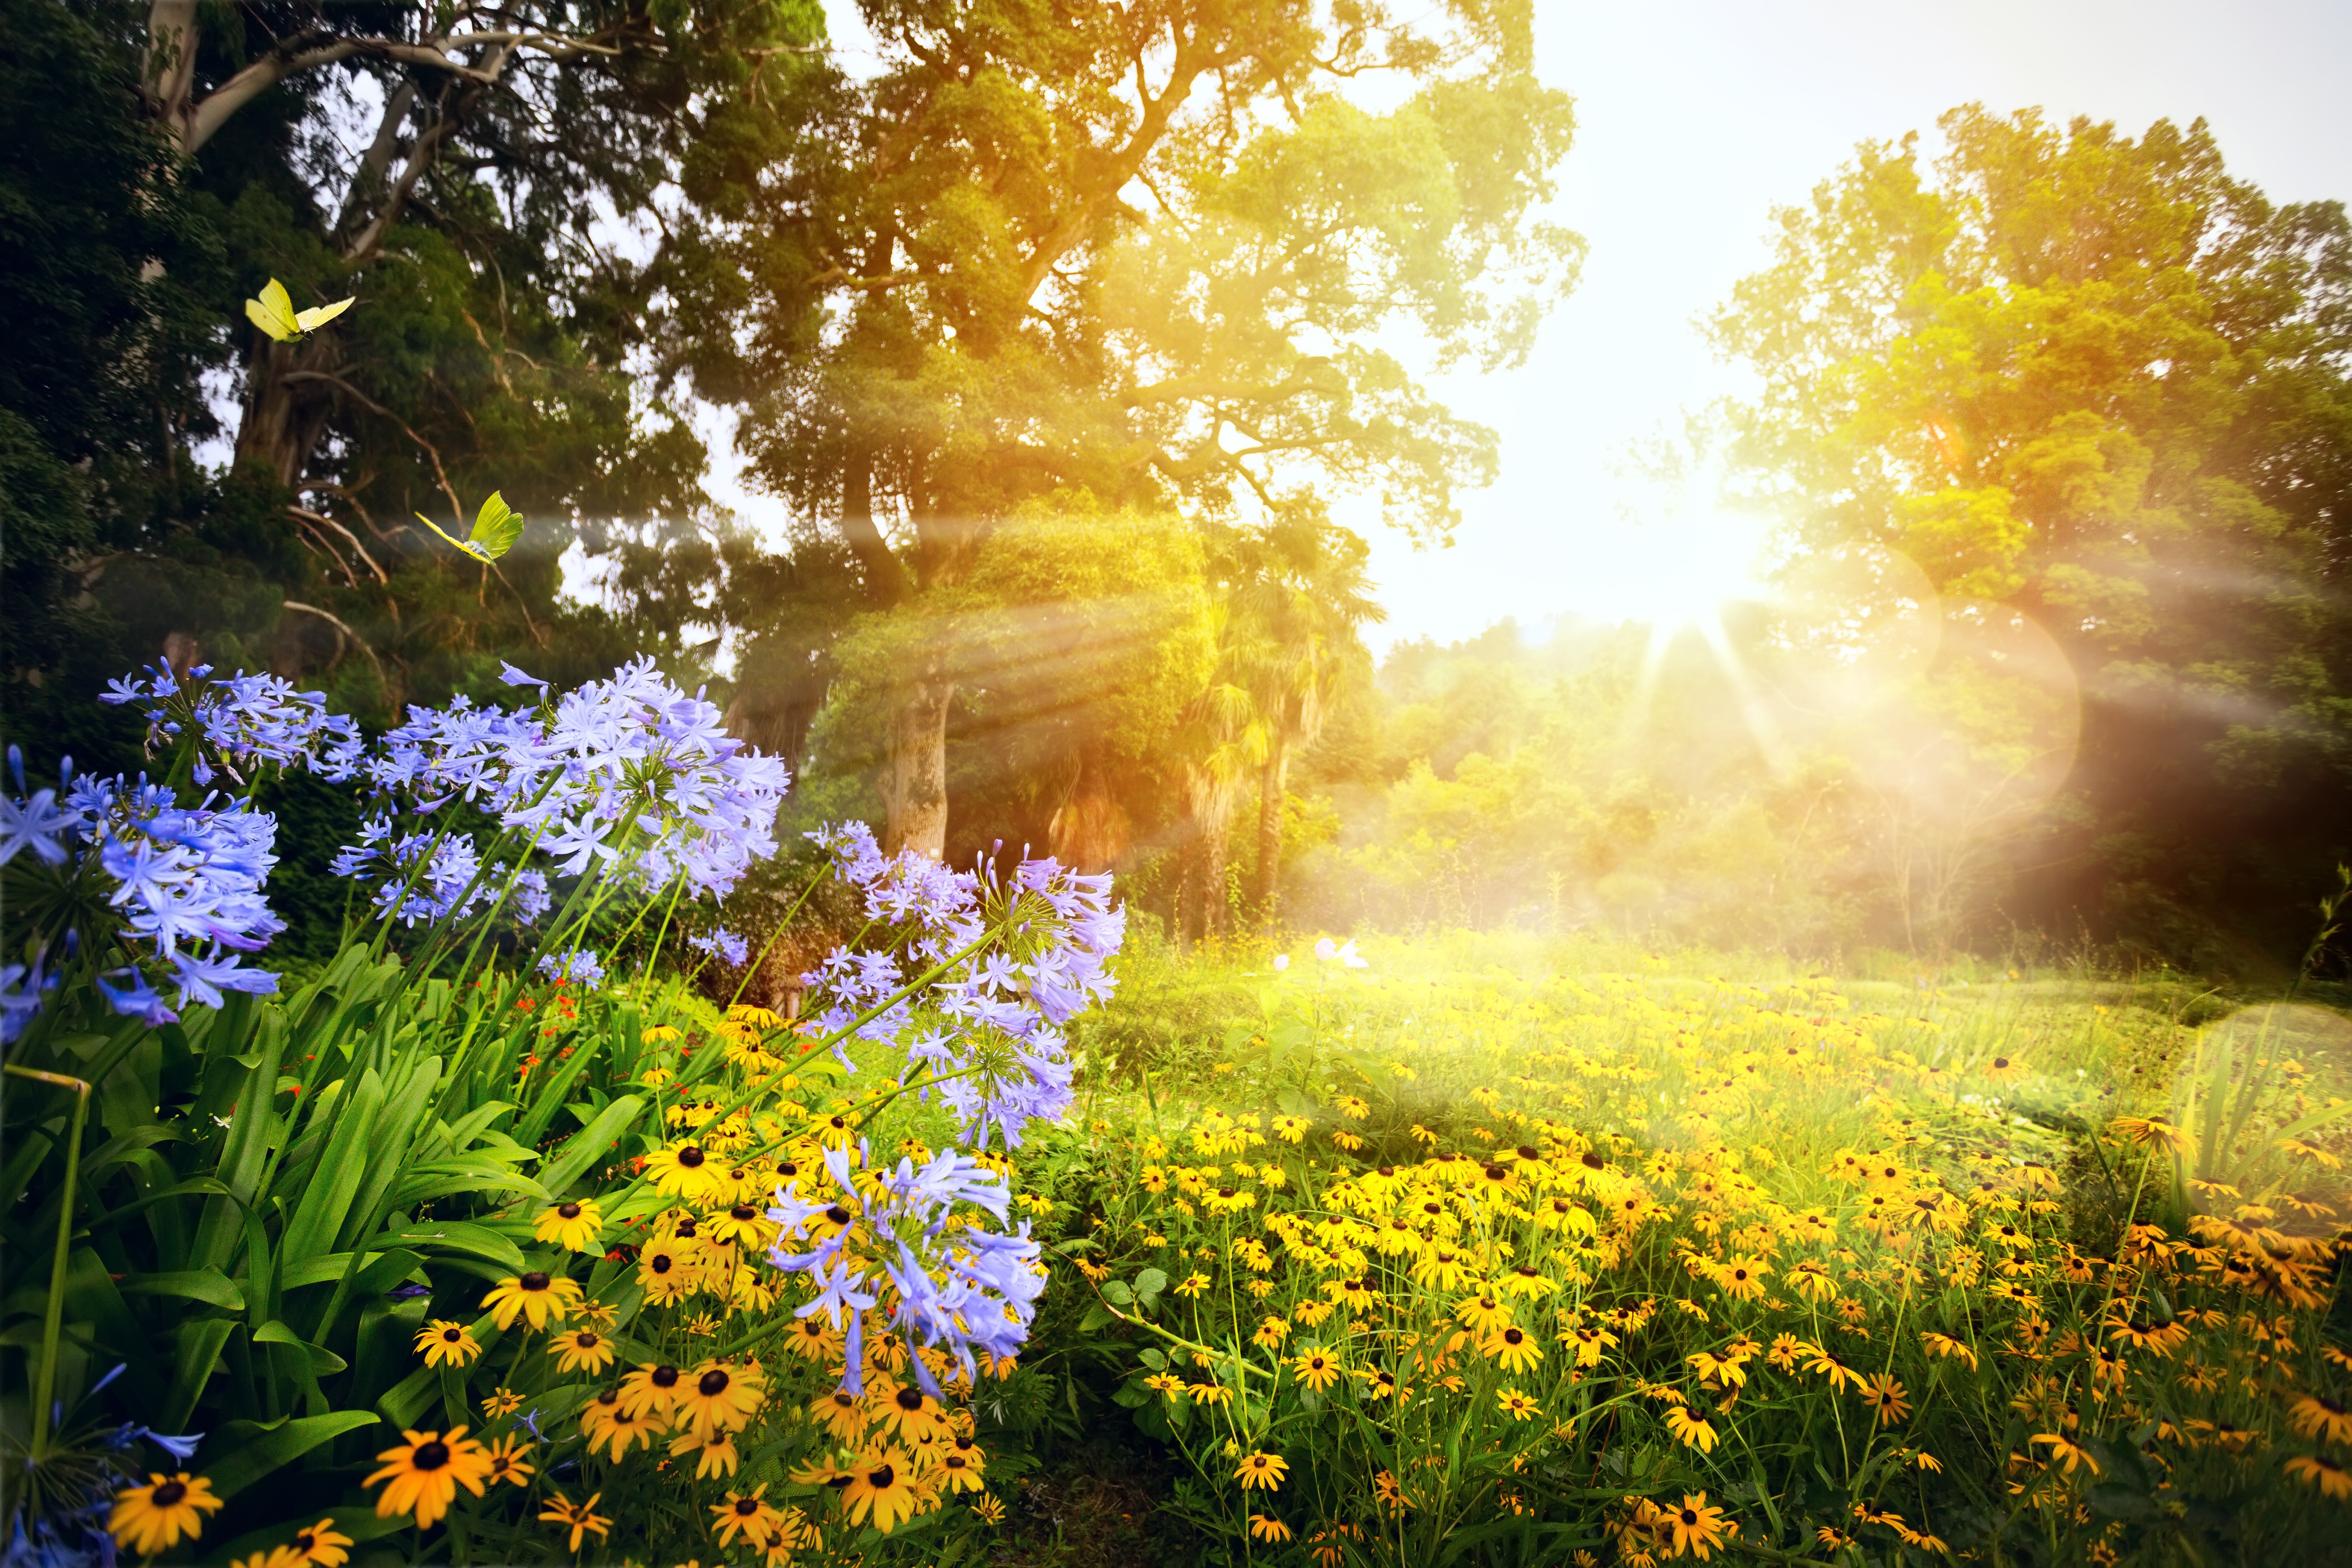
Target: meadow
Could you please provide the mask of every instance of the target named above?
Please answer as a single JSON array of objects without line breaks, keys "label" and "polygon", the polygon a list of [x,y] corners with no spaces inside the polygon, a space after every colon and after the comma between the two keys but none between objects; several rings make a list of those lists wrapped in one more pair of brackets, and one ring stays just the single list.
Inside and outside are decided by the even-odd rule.
[{"label": "meadow", "polygon": [[269,934],[268,831],[239,797],[110,780],[8,796],[10,896],[60,933],[5,978],[10,1073],[5,1417],[13,1564],[144,1559],[263,1568],[415,1562],[1360,1563],[2316,1562],[2340,1556],[2352,1432],[2336,1283],[2348,1025],[2326,995],[2235,997],[2168,972],[2125,978],[1884,957],[1840,976],[1777,961],[1496,933],[1176,950],[1129,924],[1110,883],[1041,858],[956,870],[833,828],[772,947],[828,885],[853,919],[783,1012],[741,1000],[761,957],[685,894],[726,889],[762,856],[774,773],[719,733],[715,711],[641,666],[507,710],[453,707],[370,742],[278,681],[158,669],[121,688],[177,779],[241,782],[265,763],[360,779],[421,825],[370,827],[344,857],[366,913],[332,962],[284,982],[244,962]]}]

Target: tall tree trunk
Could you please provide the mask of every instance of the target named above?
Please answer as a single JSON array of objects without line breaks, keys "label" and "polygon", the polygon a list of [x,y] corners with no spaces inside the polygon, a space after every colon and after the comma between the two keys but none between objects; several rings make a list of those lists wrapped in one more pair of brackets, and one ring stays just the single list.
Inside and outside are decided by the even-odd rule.
[{"label": "tall tree trunk", "polygon": [[341,366],[341,355],[335,335],[322,331],[299,343],[267,342],[250,368],[248,397],[236,447],[237,460],[258,459],[267,464],[281,484],[290,489],[297,485],[335,409],[331,382],[288,379],[290,373],[303,372],[333,376]]},{"label": "tall tree trunk", "polygon": [[1278,743],[1273,747],[1263,770],[1257,828],[1257,862],[1254,901],[1260,929],[1270,933],[1276,927],[1278,915],[1282,820],[1286,791],[1287,748]]},{"label": "tall tree trunk", "polygon": [[1048,851],[1062,863],[1087,875],[1108,870],[1128,847],[1132,827],[1128,815],[1112,795],[1100,768],[1091,757],[1082,756],[1068,796],[1056,809],[1048,826]]},{"label": "tall tree trunk", "polygon": [[946,720],[955,688],[940,654],[932,653],[894,691],[882,784],[886,816],[884,847],[887,853],[910,849],[937,858],[943,854],[948,816],[946,768]]}]

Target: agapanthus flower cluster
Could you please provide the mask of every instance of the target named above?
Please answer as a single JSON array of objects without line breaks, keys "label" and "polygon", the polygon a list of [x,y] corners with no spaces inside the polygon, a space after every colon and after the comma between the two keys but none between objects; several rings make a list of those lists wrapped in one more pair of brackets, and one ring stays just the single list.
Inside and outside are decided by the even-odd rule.
[{"label": "agapanthus flower cluster", "polygon": [[905,1042],[910,1072],[925,1068],[967,1137],[984,1142],[992,1128],[1014,1148],[1031,1121],[1059,1119],[1070,1104],[1072,1070],[1060,1025],[1114,990],[1108,962],[1124,942],[1125,910],[1110,900],[1110,876],[1076,874],[1050,858],[1022,860],[1007,874],[989,857],[970,871],[955,871],[923,855],[883,856],[864,824],[849,824],[810,835],[833,858],[837,872],[862,892],[867,915],[891,933],[888,943],[862,952],[837,949],[803,981],[823,1002],[814,1024],[826,1036]]},{"label": "agapanthus flower cluster", "polygon": [[[769,1260],[781,1270],[808,1274],[818,1292],[795,1310],[802,1319],[823,1313],[845,1333],[845,1359],[843,1387],[853,1395],[864,1393],[865,1314],[879,1308],[908,1341],[949,1355],[971,1380],[977,1373],[974,1351],[1009,1361],[1025,1342],[1045,1277],[1026,1220],[1014,1231],[986,1229],[972,1210],[983,1211],[1003,1225],[1011,1200],[1010,1184],[1000,1172],[960,1151],[946,1150],[919,1165],[910,1157],[860,1182],[854,1173],[870,1163],[870,1148],[860,1139],[855,1163],[847,1148],[826,1149],[822,1161],[828,1183],[803,1197],[800,1176],[780,1190],[767,1215],[782,1228]],[[934,1398],[941,1397],[938,1382],[921,1356],[909,1360],[918,1386]],[[804,1251],[795,1247],[811,1231],[823,1237]],[[845,1225],[826,1224],[846,1209],[856,1216]]]},{"label": "agapanthus flower cluster", "polygon": [[[385,808],[337,862],[338,874],[372,880],[381,907],[397,908],[399,918],[437,920],[471,912],[473,875],[452,883],[436,858],[479,826],[496,830],[515,864],[543,855],[552,874],[575,878],[598,869],[645,889],[681,879],[698,893],[724,895],[756,861],[774,853],[773,818],[790,779],[778,761],[748,751],[723,731],[719,710],[698,694],[689,696],[642,658],[537,708],[509,710],[458,699],[441,710],[419,707],[360,760],[358,771]],[[413,876],[421,842],[442,844],[427,877]],[[454,806],[477,814],[462,826],[433,819]],[[415,822],[424,835],[395,833],[397,822]],[[511,670],[509,683],[545,684]]]},{"label": "agapanthus flower cluster", "polygon": [[358,761],[359,731],[352,718],[327,712],[323,693],[299,691],[281,677],[241,672],[215,679],[209,665],[194,665],[181,672],[160,661],[136,676],[114,679],[99,700],[107,705],[136,707],[148,720],[147,750],[151,757],[172,750],[191,736],[198,742],[192,773],[198,784],[209,784],[222,773],[237,784],[248,784],[257,765],[306,766],[338,783],[351,777]]},{"label": "agapanthus flower cluster", "polygon": [[0,973],[0,1037],[12,1042],[30,1022],[56,977],[46,971],[54,952],[74,957],[89,943],[105,957],[128,958],[97,975],[98,988],[117,1013],[159,1026],[176,1017],[154,983],[176,988],[178,1005],[221,1005],[224,991],[273,994],[276,975],[242,966],[241,953],[258,950],[283,927],[261,895],[274,857],[275,819],[242,800],[208,794],[195,805],[182,805],[173,789],[148,782],[73,776],[70,760],[63,763],[65,799],[52,789],[26,793],[20,752],[11,746],[7,756],[18,793],[0,797],[0,867],[6,867],[11,923],[26,932],[31,960]]},{"label": "agapanthus flower cluster", "polygon": [[740,934],[725,928],[718,928],[709,932],[693,935],[688,939],[690,947],[730,967],[740,967],[747,962],[750,952],[748,942]]},{"label": "agapanthus flower cluster", "polygon": [[591,988],[602,983],[605,974],[604,966],[593,952],[583,950],[569,952],[543,954],[537,962],[537,971],[542,977]]}]

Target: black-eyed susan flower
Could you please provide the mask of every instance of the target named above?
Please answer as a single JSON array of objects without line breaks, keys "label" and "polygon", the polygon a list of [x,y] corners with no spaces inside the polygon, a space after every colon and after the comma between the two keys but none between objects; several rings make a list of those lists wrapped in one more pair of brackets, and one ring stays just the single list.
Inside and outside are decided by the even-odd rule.
[{"label": "black-eyed susan flower", "polygon": [[1145,1386],[1171,1399],[1181,1401],[1185,1394],[1185,1385],[1180,1378],[1162,1373],[1147,1377],[1144,1381]]},{"label": "black-eyed susan flower", "polygon": [[679,1433],[669,1445],[668,1451],[673,1457],[696,1456],[696,1479],[707,1479],[720,1476],[733,1476],[740,1467],[740,1456],[730,1434],[719,1434],[709,1436],[690,1429]]},{"label": "black-eyed susan flower", "polygon": [[2289,1406],[2288,1418],[2294,1431],[2306,1437],[2320,1439],[2337,1444],[2352,1444],[2352,1416],[2344,1403],[2326,1395],[2305,1394],[2295,1398]]},{"label": "black-eyed susan flower", "polygon": [[1771,1273],[1770,1267],[1760,1258],[1750,1257],[1738,1257],[1717,1266],[1710,1271],[1715,1281],[1725,1293],[1739,1300],[1759,1300],[1764,1293],[1765,1282]]},{"label": "black-eyed susan flower", "polygon": [[346,1549],[352,1544],[352,1539],[333,1530],[334,1518],[328,1515],[315,1524],[297,1532],[289,1545],[297,1561],[312,1568],[339,1568],[349,1560]]},{"label": "black-eyed susan flower", "polygon": [[1859,1392],[1864,1403],[1874,1412],[1877,1421],[1883,1425],[1897,1424],[1908,1415],[1910,1409],[1904,1385],[1890,1373],[1874,1373]]},{"label": "black-eyed susan flower", "polygon": [[1708,1505],[1706,1493],[1687,1494],[1679,1507],[1665,1510],[1664,1522],[1672,1541],[1674,1555],[1679,1557],[1686,1552],[1704,1562],[1735,1528],[1727,1522],[1722,1508]]},{"label": "black-eyed susan flower", "polygon": [[1265,1317],[1252,1335],[1253,1342],[1265,1348],[1278,1348],[1287,1337],[1291,1328],[1286,1320],[1281,1317],[1269,1315]]},{"label": "black-eyed susan flower", "polygon": [[724,1244],[738,1244],[754,1249],[764,1249],[781,1229],[778,1224],[766,1218],[762,1210],[747,1202],[740,1202],[710,1217],[709,1229],[712,1239]]},{"label": "black-eyed susan flower", "polygon": [[1244,1489],[1278,1490],[1286,1476],[1287,1465],[1280,1457],[1256,1450],[1244,1457],[1240,1462],[1234,1474]]},{"label": "black-eyed susan flower", "polygon": [[714,1520],[712,1530],[721,1547],[732,1546],[739,1535],[756,1548],[764,1548],[780,1535],[785,1521],[782,1515],[762,1499],[768,1484],[764,1482],[748,1493],[727,1492],[724,1503],[709,1505]]},{"label": "black-eyed susan flower", "polygon": [[1342,1369],[1337,1358],[1328,1352],[1318,1348],[1310,1348],[1297,1357],[1294,1364],[1297,1381],[1312,1391],[1321,1393],[1335,1384],[1339,1378]]},{"label": "black-eyed susan flower", "polygon": [[2095,1457],[2064,1433],[2046,1433],[2033,1436],[2030,1440],[2031,1445],[2051,1448],[2050,1463],[2054,1467],[2062,1465],[2065,1474],[2072,1476],[2079,1467],[2086,1467],[2094,1477],[2101,1473],[2101,1468]]},{"label": "black-eyed susan flower", "polygon": [[711,1201],[730,1185],[726,1167],[695,1142],[660,1147],[646,1157],[646,1174],[653,1180],[656,1190],[663,1196],[677,1197],[697,1203]]},{"label": "black-eyed susan flower", "polygon": [[1513,1420],[1523,1422],[1532,1419],[1541,1410],[1538,1402],[1517,1388],[1506,1388],[1497,1392],[1497,1403],[1500,1412]]},{"label": "black-eyed susan flower", "polygon": [[793,1353],[810,1360],[825,1361],[838,1359],[843,1349],[841,1331],[827,1315],[821,1312],[797,1319],[784,1333],[784,1340]]},{"label": "black-eyed susan flower", "polygon": [[1248,1518],[1249,1532],[1253,1539],[1273,1544],[1286,1543],[1292,1539],[1292,1532],[1289,1527],[1276,1517],[1253,1512]]},{"label": "black-eyed susan flower", "polygon": [[301,1568],[304,1559],[289,1545],[281,1545],[241,1558],[232,1559],[228,1568]]},{"label": "black-eyed susan flower", "polygon": [[519,1435],[510,1434],[489,1444],[485,1450],[490,1468],[486,1479],[492,1485],[507,1483],[526,1487],[537,1468],[522,1458],[533,1447]]},{"label": "black-eyed susan flower", "polygon": [[851,1527],[866,1521],[886,1534],[917,1512],[921,1500],[914,1482],[911,1461],[902,1450],[891,1446],[862,1456],[851,1468],[850,1479],[842,1492],[842,1507]]},{"label": "black-eyed susan flower", "polygon": [[151,1471],[149,1483],[118,1490],[106,1526],[117,1544],[144,1557],[164,1551],[183,1540],[200,1537],[205,1516],[225,1506],[224,1500],[212,1496],[210,1480],[180,1473],[170,1476]]},{"label": "black-eyed susan flower", "polygon": [[870,1422],[862,1398],[843,1388],[837,1388],[813,1402],[808,1408],[809,1416],[824,1426],[835,1440],[845,1444],[856,1444],[861,1440]]},{"label": "black-eyed susan flower", "polygon": [[548,1352],[556,1357],[560,1371],[566,1373],[584,1371],[593,1375],[601,1372],[614,1360],[613,1342],[591,1327],[566,1331],[555,1337]]},{"label": "black-eyed susan flower", "polygon": [[1513,1318],[1512,1309],[1493,1293],[1467,1298],[1456,1306],[1455,1318],[1475,1334],[1487,1335],[1509,1324]]},{"label": "black-eyed susan flower", "polygon": [[366,1478],[364,1485],[386,1484],[374,1507],[379,1517],[411,1514],[419,1529],[428,1529],[447,1512],[460,1486],[480,1498],[492,1467],[488,1455],[479,1444],[464,1436],[466,1426],[459,1426],[446,1432],[404,1430],[404,1443],[378,1453],[383,1467]]},{"label": "black-eyed susan flower", "polygon": [[2337,1461],[2325,1455],[2299,1455],[2288,1459],[2284,1466],[2285,1472],[2332,1499],[2352,1498],[2352,1471]]},{"label": "black-eyed susan flower", "polygon": [[626,1375],[620,1385],[620,1409],[632,1415],[650,1411],[666,1416],[670,1411],[684,1375],[677,1366],[667,1363],[644,1363]]},{"label": "black-eyed susan flower", "polygon": [[565,1277],[535,1270],[500,1280],[484,1298],[483,1308],[491,1313],[495,1325],[502,1331],[509,1328],[518,1315],[524,1317],[532,1330],[541,1329],[570,1315],[584,1298],[579,1284]]},{"label": "black-eyed susan flower", "polygon": [[741,1431],[765,1396],[765,1374],[756,1362],[731,1363],[709,1359],[692,1369],[677,1384],[669,1408],[675,1423],[710,1438],[720,1433]]},{"label": "black-eyed susan flower", "polygon": [[576,1554],[585,1535],[593,1532],[601,1542],[606,1537],[612,1520],[593,1513],[594,1508],[601,1499],[601,1492],[596,1492],[579,1504],[572,1504],[560,1493],[551,1493],[546,1500],[546,1506],[538,1516],[541,1521],[554,1523],[559,1532],[569,1531],[568,1550]]},{"label": "black-eyed susan flower", "polygon": [[986,1454],[970,1436],[959,1434],[947,1440],[937,1458],[938,1474],[949,1492],[977,1491],[984,1488]]},{"label": "black-eyed susan flower", "polygon": [[535,1223],[534,1235],[539,1241],[554,1243],[574,1252],[593,1253],[602,1251],[603,1219],[593,1198],[562,1202],[539,1215]]},{"label": "black-eyed susan flower", "polygon": [[427,1366],[449,1365],[463,1369],[480,1354],[480,1347],[466,1326],[453,1321],[436,1320],[427,1324],[415,1334],[415,1349],[425,1356]]},{"label": "black-eyed susan flower", "polygon": [[670,1237],[649,1242],[640,1252],[637,1269],[639,1282],[648,1304],[658,1306],[669,1305],[699,1292],[703,1279],[692,1241]]},{"label": "black-eyed susan flower", "polygon": [[1506,1373],[1516,1374],[1527,1373],[1539,1364],[1542,1358],[1541,1345],[1535,1338],[1515,1325],[1506,1325],[1486,1337],[1481,1346],[1482,1352]]},{"label": "black-eyed susan flower", "polygon": [[1670,1434],[1684,1444],[1696,1448],[1703,1454],[1711,1452],[1719,1440],[1719,1434],[1709,1421],[1695,1415],[1683,1405],[1675,1405],[1666,1409],[1665,1419]]},{"label": "black-eyed susan flower", "polygon": [[488,1418],[497,1419],[511,1414],[522,1405],[525,1397],[506,1387],[499,1386],[482,1399],[482,1408]]}]

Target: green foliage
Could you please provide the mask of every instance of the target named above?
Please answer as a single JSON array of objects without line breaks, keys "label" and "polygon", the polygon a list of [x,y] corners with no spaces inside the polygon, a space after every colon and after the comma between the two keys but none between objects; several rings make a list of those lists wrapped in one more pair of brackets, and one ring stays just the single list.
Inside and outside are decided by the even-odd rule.
[{"label": "green foliage", "polygon": [[2292,895],[2341,856],[2351,786],[2347,622],[2326,584],[2343,554],[2347,316],[2352,240],[2339,203],[2275,205],[2227,171],[2208,128],[2159,121],[2136,141],[2086,120],[2061,128],[2030,110],[2001,118],[1969,105],[1939,121],[1948,151],[1927,169],[1913,140],[1868,145],[1806,204],[1779,212],[1774,265],[1740,283],[1714,326],[1718,347],[1761,376],[1760,395],[1728,416],[1734,454],[1780,509],[1801,551],[1872,548],[1908,558],[1958,626],[1977,600],[2032,620],[2055,640],[2082,690],[2082,758],[2030,857],[2048,868],[2010,904],[2016,917],[2210,963],[2252,931],[2284,959]]}]

